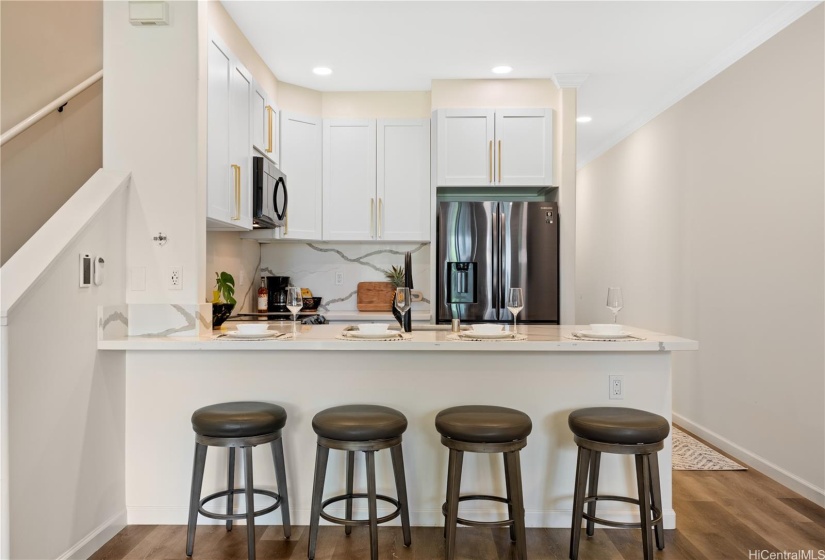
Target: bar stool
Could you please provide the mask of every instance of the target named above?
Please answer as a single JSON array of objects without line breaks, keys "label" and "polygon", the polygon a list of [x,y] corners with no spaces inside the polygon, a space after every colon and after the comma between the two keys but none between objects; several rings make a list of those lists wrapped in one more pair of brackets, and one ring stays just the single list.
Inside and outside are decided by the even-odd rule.
[{"label": "bar stool", "polygon": [[[313,560],[315,556],[320,518],[345,526],[345,534],[350,535],[352,525],[370,525],[370,559],[378,560],[378,542],[377,525],[401,516],[404,545],[411,546],[410,526],[402,448],[402,436],[408,425],[406,417],[400,412],[388,407],[373,405],[345,405],[322,410],[313,418],[312,426],[318,436],[316,461],[311,513],[308,558]],[[322,502],[328,457],[330,449],[347,451],[347,471],[346,494],[333,497]],[[374,452],[390,448],[398,499],[376,494]],[[354,456],[356,451],[364,451],[367,473],[367,493],[353,493]],[[352,499],[366,498],[368,502],[368,520],[352,520]],[[335,517],[323,511],[327,505],[346,500],[345,519]],[[377,518],[377,500],[387,501],[396,507],[395,511],[381,518]]]},{"label": "bar stool", "polygon": [[[232,519],[247,519],[248,556],[249,560],[255,560],[255,529],[254,518],[281,507],[284,537],[289,539],[291,532],[283,447],[280,433],[287,420],[286,411],[280,406],[262,402],[230,402],[203,407],[194,412],[191,419],[196,436],[195,454],[190,499],[186,551],[187,556],[192,557],[198,513],[213,519],[226,520],[227,532],[232,530]],[[200,499],[208,446],[229,447],[227,489]],[[270,442],[274,462],[278,493],[253,487],[252,447]],[[235,452],[237,447],[243,451],[245,484],[244,488],[234,489]],[[227,497],[226,514],[221,514],[208,511],[204,508],[206,503],[223,496]],[[269,496],[275,500],[274,504],[260,510],[254,511],[254,494]],[[241,514],[233,514],[233,498],[234,494],[245,494],[246,512]]]},{"label": "bar stool", "polygon": [[[442,512],[445,516],[446,558],[452,560],[455,555],[455,541],[458,523],[469,526],[498,527],[510,526],[510,539],[515,542],[518,558],[526,560],[527,556],[522,484],[519,451],[526,446],[526,439],[532,429],[532,422],[526,414],[517,410],[496,406],[471,405],[448,408],[438,413],[435,420],[436,429],[442,435],[441,443],[450,449],[449,456],[446,501],[442,507]],[[503,453],[507,497],[480,495],[460,496],[460,487],[464,451],[480,453]],[[470,520],[458,517],[458,503],[472,500],[487,500],[508,504],[508,520],[487,522]]]},{"label": "bar stool", "polygon": [[[569,415],[568,422],[578,448],[570,550],[570,560],[577,560],[582,520],[587,520],[586,531],[588,536],[593,536],[595,523],[616,527],[641,529],[645,560],[650,560],[654,557],[650,532],[654,530],[657,548],[662,551],[665,547],[662,516],[662,505],[657,452],[661,450],[670,430],[669,421],[658,415],[637,409],[614,407],[597,407],[575,410]],[[631,455],[635,455],[636,475],[639,499],[616,496],[598,496],[598,482],[601,452]],[[640,513],[640,523],[626,523],[607,520],[596,517],[596,505],[597,501],[617,501],[638,504]]]}]

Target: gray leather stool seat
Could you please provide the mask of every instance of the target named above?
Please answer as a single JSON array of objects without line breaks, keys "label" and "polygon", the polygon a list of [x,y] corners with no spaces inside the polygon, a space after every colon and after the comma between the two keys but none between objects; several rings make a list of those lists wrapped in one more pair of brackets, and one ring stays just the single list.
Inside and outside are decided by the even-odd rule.
[{"label": "gray leather stool seat", "polygon": [[[527,559],[525,521],[519,451],[526,446],[526,439],[532,429],[532,422],[528,415],[518,410],[493,405],[465,405],[445,409],[436,414],[435,427],[441,435],[441,443],[449,449],[449,455],[446,500],[442,507],[442,512],[445,517],[444,535],[446,540],[445,552],[446,560],[453,560],[456,554],[457,525],[492,527],[509,527],[511,540],[516,544],[516,558],[523,560]],[[460,491],[464,452],[479,453],[503,453],[506,497],[487,495],[461,495]],[[508,518],[500,521],[479,521],[458,517],[459,502],[483,500],[507,504]]]},{"label": "gray leather stool seat", "polygon": [[[246,401],[222,403],[203,407],[194,412],[191,419],[196,441],[188,520],[186,556],[193,554],[198,515],[215,519],[226,520],[226,531],[231,531],[234,520],[246,519],[248,559],[255,560],[255,518],[281,508],[284,538],[290,538],[291,530],[283,444],[280,434],[287,421],[287,414],[283,407],[271,403]],[[228,447],[227,490],[220,491],[201,498],[207,451],[209,447]],[[253,477],[252,450],[254,446],[270,444],[275,470],[278,492],[254,488]],[[239,448],[244,462],[243,488],[235,488],[235,472],[236,452]],[[218,513],[205,508],[206,504],[218,498],[226,498],[225,513]],[[266,496],[274,501],[271,505],[255,511],[254,494]],[[234,513],[234,497],[238,494],[244,494],[245,513]]]},{"label": "gray leather stool seat", "polygon": [[284,428],[288,416],[284,408],[274,404],[262,402],[250,402],[246,401],[216,404],[200,408],[194,412],[191,418],[193,429],[197,434],[213,437],[226,438],[247,437],[273,433]]},{"label": "gray leather stool seat", "polygon": [[595,407],[576,410],[570,413],[568,420],[569,427],[574,434],[582,438],[599,442],[618,444],[642,444],[660,442],[668,436],[670,429],[668,421],[662,416],[638,409],[615,407]]},{"label": "gray leather stool seat", "polygon": [[[568,423],[578,447],[570,546],[570,560],[577,560],[582,521],[586,519],[586,535],[593,536],[595,523],[622,528],[640,528],[642,533],[643,559],[653,560],[653,540],[660,551],[665,547],[662,514],[662,504],[657,453],[662,449],[670,430],[669,422],[660,415],[637,409],[617,407],[594,407],[576,410],[569,414]],[[635,462],[638,499],[621,496],[602,495],[598,493],[601,453],[634,455]],[[597,517],[596,510],[598,501],[617,501],[635,504],[639,507],[640,523],[620,522]]]},{"label": "gray leather stool seat", "polygon": [[468,405],[449,408],[438,413],[435,420],[436,429],[442,435],[448,438],[467,442],[482,443],[502,443],[524,439],[531,433],[532,425],[530,417],[521,411],[505,407],[485,405]]},{"label": "gray leather stool seat", "polygon": [[[408,425],[406,417],[398,410],[378,405],[357,404],[333,407],[317,413],[313,419],[312,426],[317,435],[317,446],[308,549],[308,560],[315,559],[320,519],[345,526],[345,533],[349,535],[353,526],[368,525],[370,537],[370,560],[378,560],[378,525],[394,519],[400,515],[404,546],[411,546],[411,534],[402,449],[402,436]],[[323,500],[323,494],[329,453],[330,449],[346,451],[346,493]],[[389,448],[392,462],[397,494],[397,499],[376,493],[375,452]],[[365,457],[367,493],[354,493],[355,452],[363,452]],[[353,499],[367,499],[368,519],[353,519]],[[341,501],[345,502],[345,514],[343,518],[335,517],[324,511],[327,506]],[[378,517],[377,504],[379,500],[395,506],[395,510],[382,517]]]},{"label": "gray leather stool seat", "polygon": [[408,424],[406,417],[398,411],[388,407],[376,405],[347,405],[330,408],[320,412],[313,418],[312,427],[319,436],[340,441],[370,441],[388,439],[400,436],[406,431]]}]

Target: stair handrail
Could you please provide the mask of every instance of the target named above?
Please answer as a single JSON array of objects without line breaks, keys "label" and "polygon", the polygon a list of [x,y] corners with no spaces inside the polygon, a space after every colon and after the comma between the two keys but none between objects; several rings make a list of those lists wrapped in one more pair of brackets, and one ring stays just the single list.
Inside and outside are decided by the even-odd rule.
[{"label": "stair handrail", "polygon": [[78,94],[86,89],[98,81],[103,78],[103,69],[97,72],[25,119],[18,124],[11,128],[0,136],[0,147],[39,121],[54,110],[61,110],[61,107]]}]

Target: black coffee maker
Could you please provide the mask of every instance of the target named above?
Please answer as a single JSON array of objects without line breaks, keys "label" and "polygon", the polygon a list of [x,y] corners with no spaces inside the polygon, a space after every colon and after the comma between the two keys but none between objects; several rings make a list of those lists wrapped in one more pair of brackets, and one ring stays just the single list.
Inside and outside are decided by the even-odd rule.
[{"label": "black coffee maker", "polygon": [[290,277],[282,276],[268,276],[266,279],[268,294],[268,312],[289,312],[286,306],[287,298],[287,289],[289,286]]}]

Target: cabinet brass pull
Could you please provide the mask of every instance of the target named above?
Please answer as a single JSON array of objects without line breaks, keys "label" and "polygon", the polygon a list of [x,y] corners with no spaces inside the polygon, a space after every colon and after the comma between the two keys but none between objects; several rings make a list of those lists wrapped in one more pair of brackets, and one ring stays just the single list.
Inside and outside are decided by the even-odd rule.
[{"label": "cabinet brass pull", "polygon": [[271,106],[267,105],[266,109],[268,116],[268,144],[266,150],[267,153],[272,153],[273,149],[273,115],[274,111]]},{"label": "cabinet brass pull", "polygon": [[500,184],[502,181],[502,170],[501,166],[502,160],[502,141],[498,139],[498,183]]},{"label": "cabinet brass pull", "polygon": [[232,218],[232,220],[240,220],[241,214],[241,169],[239,165],[233,164],[231,166],[233,170],[234,174],[235,206],[235,214]]},{"label": "cabinet brass pull", "polygon": [[370,236],[374,238],[375,237],[374,232],[375,225],[374,222],[374,210],[375,202],[374,198],[370,198]]},{"label": "cabinet brass pull", "polygon": [[378,229],[378,239],[382,238],[383,229],[382,210],[382,198],[378,197],[378,211],[377,215]]},{"label": "cabinet brass pull", "polygon": [[488,182],[493,183],[493,142],[494,141],[490,140],[489,145],[489,170],[488,174],[489,178]]},{"label": "cabinet brass pull", "polygon": [[285,238],[289,233],[289,211],[287,210],[285,217],[285,222],[283,234]]}]

